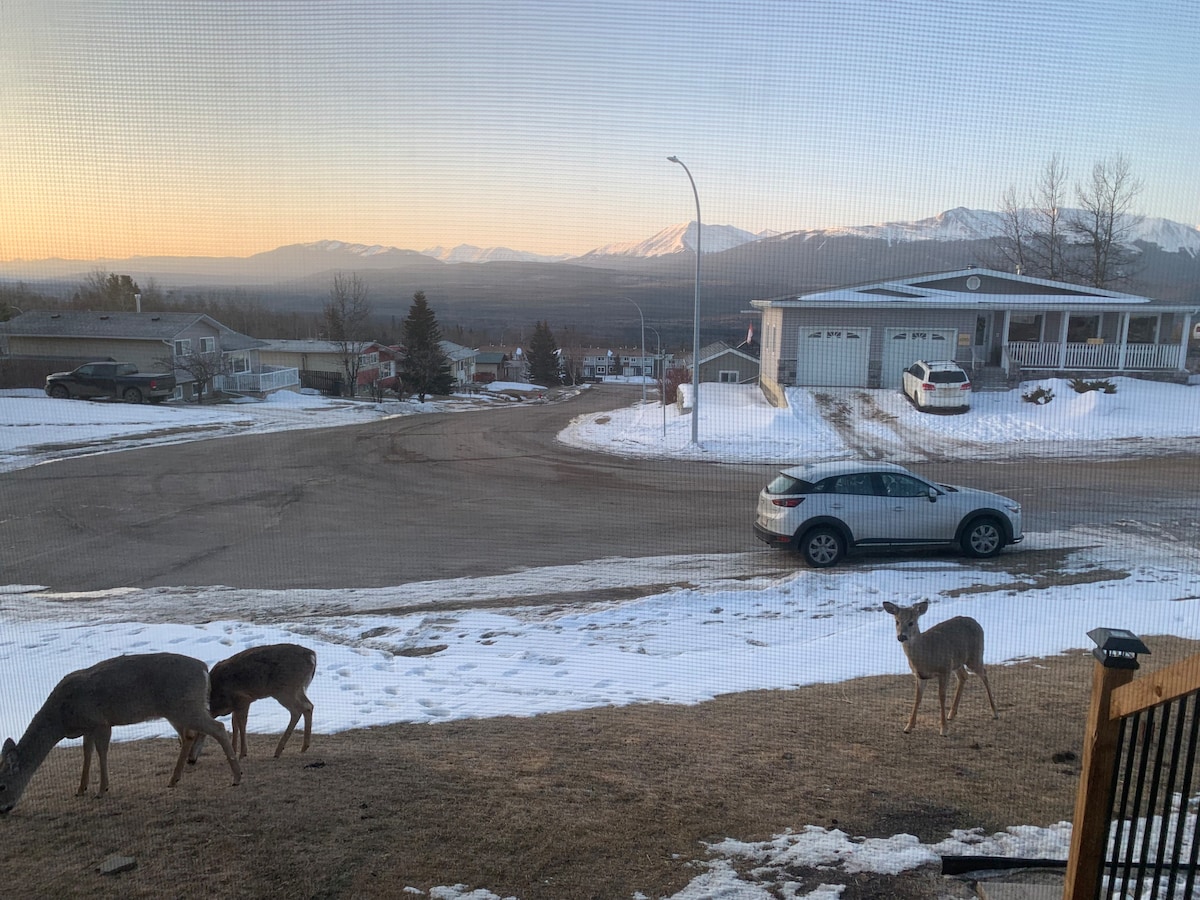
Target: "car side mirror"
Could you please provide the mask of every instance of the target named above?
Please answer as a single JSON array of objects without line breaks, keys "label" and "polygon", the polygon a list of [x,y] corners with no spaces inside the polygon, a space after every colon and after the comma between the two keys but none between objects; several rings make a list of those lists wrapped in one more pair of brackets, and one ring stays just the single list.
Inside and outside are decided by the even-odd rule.
[{"label": "car side mirror", "polygon": [[930,502],[936,502],[938,496],[938,492],[935,488],[931,487],[928,490],[928,495]]}]

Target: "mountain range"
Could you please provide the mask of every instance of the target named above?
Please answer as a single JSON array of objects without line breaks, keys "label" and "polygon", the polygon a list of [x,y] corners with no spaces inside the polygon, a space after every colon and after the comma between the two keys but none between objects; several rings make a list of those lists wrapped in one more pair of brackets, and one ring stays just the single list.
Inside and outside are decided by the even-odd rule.
[{"label": "mountain range", "polygon": [[[665,343],[687,339],[693,310],[696,224],[692,222],[669,227],[644,240],[609,244],[576,257],[546,256],[508,248],[436,247],[423,251],[329,240],[284,246],[248,257],[133,257],[128,259],[0,261],[0,285],[19,281],[42,291],[68,294],[96,269],[128,274],[144,286],[151,282],[178,296],[252,292],[275,309],[318,311],[327,299],[333,273],[356,272],[367,285],[376,314],[404,317],[414,291],[424,290],[441,321],[494,330],[544,320],[617,339],[637,333],[641,312]],[[749,300],[974,265],[999,266],[996,239],[1005,233],[1001,213],[959,207],[922,220],[777,233],[755,233],[727,225],[703,225],[702,315],[706,330],[716,337],[745,332]],[[1200,229],[1163,218],[1139,219],[1131,235],[1138,254],[1135,274],[1120,289],[1170,301],[1200,302]]]}]

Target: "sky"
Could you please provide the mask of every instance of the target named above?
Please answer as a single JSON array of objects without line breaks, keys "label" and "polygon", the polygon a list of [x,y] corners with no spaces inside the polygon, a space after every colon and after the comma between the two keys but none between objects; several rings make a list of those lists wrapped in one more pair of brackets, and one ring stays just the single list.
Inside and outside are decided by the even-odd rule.
[{"label": "sky", "polygon": [[[1004,554],[1062,549],[1064,577],[1016,585],[1004,570],[980,570],[957,554],[875,559],[822,571],[783,563],[778,551],[596,560],[577,565],[522,569],[508,574],[362,589],[266,591],[203,584],[59,594],[38,585],[7,583],[0,559],[0,734],[18,736],[61,675],[117,654],[169,650],[214,663],[246,647],[290,640],[316,649],[319,668],[308,693],[314,704],[314,753],[325,733],[400,722],[423,723],[646,703],[695,704],[736,690],[779,689],[909,671],[881,602],[931,602],[924,627],[958,614],[973,615],[984,626],[989,667],[1091,647],[1086,632],[1098,625],[1130,628],[1154,648],[1154,634],[1200,639],[1200,552],[1117,523],[1047,531],[1026,516],[1026,540]],[[26,390],[0,392],[0,470],[47,464],[81,453],[114,452],[153,442],[204,439],[285,428],[351,425],[367,419],[445,410],[484,416],[499,398],[458,398],[438,403],[357,403],[282,392],[265,401],[201,408],[56,401]],[[752,842],[733,834],[698,851],[699,874],[674,900],[722,896],[737,900],[767,900],[792,884],[790,896],[832,900],[859,871],[894,873],[934,862],[940,854],[1066,858],[1070,823],[1014,823],[1003,832],[955,831],[928,845],[909,835],[858,836],[798,822],[791,832]],[[1044,407],[1023,402],[1015,390],[954,417],[919,413],[894,391],[869,391],[876,404],[936,439],[957,428],[985,457],[1014,448],[1039,459],[1088,451],[1091,442],[1200,437],[1200,388],[1116,378],[1116,394],[1075,394],[1065,381],[1042,381],[1057,397]],[[778,416],[754,386],[703,384],[700,397],[702,448],[688,451],[688,417],[669,407],[664,438],[661,407],[641,402],[634,386],[627,407],[576,418],[558,437],[565,443],[621,456],[699,452],[746,462],[844,458],[852,453],[816,413],[808,390],[788,388],[791,414]],[[644,595],[613,602],[494,607],[487,600],[645,586]],[[288,722],[283,708],[264,700],[250,709],[250,734],[279,734]],[[487,885],[459,885],[448,871],[446,885],[428,894],[446,900],[493,900]],[[115,729],[116,741],[173,734],[164,721]],[[828,886],[800,893],[793,873],[808,865],[828,872]],[[988,715],[979,684],[969,682],[958,716]],[[936,705],[927,697],[915,733],[936,740]],[[998,696],[1001,718],[1017,714],[1018,701]],[[683,586],[659,592],[664,569]],[[732,863],[756,860],[754,870],[740,876]],[[908,705],[895,711],[894,727],[902,727]]]},{"label": "sky", "polygon": [[441,0],[243,3],[202,0],[0,0],[0,260],[148,255],[248,255],[286,244],[329,239],[416,249],[464,244],[547,253],[581,253],[609,243],[640,240],[696,216],[688,175],[666,157],[678,155],[695,178],[702,222],[780,231],[925,218],[957,206],[994,209],[1010,184],[1026,189],[1052,154],[1060,154],[1072,183],[1086,177],[1095,162],[1121,152],[1145,183],[1139,212],[1200,224],[1200,118],[1195,115],[1194,85],[1200,82],[1200,22],[1189,0],[1130,6],[1117,0],[808,0],[802,3],[750,0],[445,2]]}]

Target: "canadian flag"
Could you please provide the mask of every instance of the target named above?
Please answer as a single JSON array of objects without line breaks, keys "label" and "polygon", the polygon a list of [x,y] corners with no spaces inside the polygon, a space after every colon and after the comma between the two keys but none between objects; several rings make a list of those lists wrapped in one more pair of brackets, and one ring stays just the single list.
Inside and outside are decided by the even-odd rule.
[{"label": "canadian flag", "polygon": [[752,324],[748,328],[745,344],[752,344],[754,335],[754,328]]}]

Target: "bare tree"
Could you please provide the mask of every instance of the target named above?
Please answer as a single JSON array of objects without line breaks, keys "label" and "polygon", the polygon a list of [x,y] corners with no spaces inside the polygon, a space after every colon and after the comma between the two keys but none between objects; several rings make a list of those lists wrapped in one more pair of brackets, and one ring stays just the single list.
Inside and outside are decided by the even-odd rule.
[{"label": "bare tree", "polygon": [[1002,233],[995,242],[995,248],[1001,265],[1021,274],[1054,279],[1062,278],[1065,273],[1066,230],[1064,219],[1064,209],[1066,169],[1057,153],[1047,161],[1027,199],[1022,197],[1016,186],[1010,186],[1001,199]]},{"label": "bare tree", "polygon": [[368,301],[368,288],[359,275],[338,273],[334,277],[329,301],[323,309],[323,316],[330,342],[336,345],[351,396],[355,393],[361,362],[361,354],[370,342],[366,336],[367,322],[371,314],[371,307]]},{"label": "bare tree", "polygon": [[182,354],[160,358],[155,361],[169,371],[181,371],[187,374],[195,385],[195,398],[197,403],[201,403],[208,388],[217,377],[232,374],[232,362],[219,351],[194,351],[190,350]]},{"label": "bare tree", "polygon": [[1136,252],[1130,245],[1131,238],[1143,217],[1133,212],[1134,201],[1144,188],[1144,182],[1134,176],[1128,159],[1120,153],[1094,164],[1089,181],[1075,186],[1079,209],[1070,222],[1071,231],[1085,250],[1075,268],[1074,275],[1082,281],[1101,288],[1126,279],[1133,274],[1129,266]]},{"label": "bare tree", "polygon": [[1066,274],[1065,254],[1067,233],[1064,207],[1067,171],[1059,155],[1056,153],[1046,162],[1032,195],[1035,212],[1035,224],[1031,248],[1034,266],[1040,276],[1055,280],[1060,279]]}]

